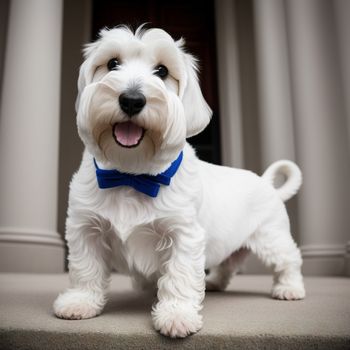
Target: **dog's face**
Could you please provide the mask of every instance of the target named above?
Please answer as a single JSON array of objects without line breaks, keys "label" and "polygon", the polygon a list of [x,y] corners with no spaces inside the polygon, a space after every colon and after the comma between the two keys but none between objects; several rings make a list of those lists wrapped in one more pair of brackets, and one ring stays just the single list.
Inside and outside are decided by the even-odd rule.
[{"label": "dog's face", "polygon": [[87,46],[84,52],[85,60],[81,67],[78,84],[77,121],[79,134],[88,150],[96,159],[124,172],[156,174],[176,158],[184,146],[186,138],[201,132],[208,125],[211,115],[211,111],[203,97],[197,79],[195,59],[183,51],[181,40],[176,42],[165,32],[159,29],[137,30],[135,34],[125,27],[118,27],[111,30],[102,30],[99,40]]}]

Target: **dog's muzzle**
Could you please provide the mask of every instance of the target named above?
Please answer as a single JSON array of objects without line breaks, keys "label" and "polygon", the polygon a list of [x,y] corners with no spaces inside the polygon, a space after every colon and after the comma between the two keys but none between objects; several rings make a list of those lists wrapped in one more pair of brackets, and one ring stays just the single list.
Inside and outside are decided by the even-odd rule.
[{"label": "dog's muzzle", "polygon": [[[138,125],[130,120],[130,121],[119,123],[114,124],[113,129],[113,136],[115,140],[119,145],[123,147],[130,148],[138,146],[142,140],[145,132],[143,128]],[[140,92],[136,90],[129,90],[119,95],[119,104],[121,109],[130,119],[142,111],[142,110],[146,104],[146,99],[144,95]]]}]

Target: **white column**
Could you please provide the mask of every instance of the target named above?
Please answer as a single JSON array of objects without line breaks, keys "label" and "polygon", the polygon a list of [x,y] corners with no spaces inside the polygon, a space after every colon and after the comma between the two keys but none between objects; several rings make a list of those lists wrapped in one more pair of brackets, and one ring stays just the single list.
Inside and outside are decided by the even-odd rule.
[{"label": "white column", "polygon": [[1,271],[62,271],[64,264],[64,253],[63,242],[57,231],[58,148],[59,126],[60,75],[62,18],[62,0],[11,0],[10,8],[2,94],[0,129],[0,267]]},{"label": "white column", "polygon": [[260,119],[262,150],[262,164],[264,169],[276,160],[283,159],[295,160],[294,149],[294,133],[289,73],[288,50],[285,16],[284,2],[279,0],[255,0],[254,4],[255,14],[255,22],[257,53],[257,63],[259,95]]},{"label": "white column", "polygon": [[221,139],[222,159],[224,165],[239,167],[244,167],[242,118],[240,98],[240,84],[237,41],[237,37],[235,27],[235,5],[233,1],[229,0],[216,0],[215,4],[216,18],[216,32],[217,46],[219,91]]},{"label": "white column", "polygon": [[[262,165],[262,169],[266,169],[270,164],[277,160],[283,159],[287,159],[295,161],[294,132],[292,105],[292,97],[291,93],[287,34],[286,29],[285,2],[278,0],[254,0],[255,33],[256,40],[258,93],[259,103],[259,117]],[[298,240],[297,223],[297,214],[296,199],[288,202],[288,211],[291,222],[292,232],[294,239]],[[281,183],[285,179],[279,179]]]},{"label": "white column", "polygon": [[345,104],[341,81],[341,73],[339,67],[339,49],[337,45],[335,26],[333,2],[314,0],[288,0],[287,6],[290,40],[291,72],[296,122],[296,153],[304,175],[304,183],[299,198],[299,213],[302,249],[304,260],[304,272],[318,274],[344,274],[344,265],[345,244],[348,239],[349,221],[349,187],[350,169],[348,148]]},{"label": "white column", "polygon": [[[340,51],[340,56],[342,75],[342,80],[346,105],[347,120],[348,132],[348,143],[349,155],[350,153],[350,43],[350,24],[349,20],[350,8],[350,1],[346,0],[337,0],[334,2],[336,13],[335,11],[338,33],[338,44]],[[348,276],[350,276],[350,229],[349,227],[346,260],[346,271]]]}]

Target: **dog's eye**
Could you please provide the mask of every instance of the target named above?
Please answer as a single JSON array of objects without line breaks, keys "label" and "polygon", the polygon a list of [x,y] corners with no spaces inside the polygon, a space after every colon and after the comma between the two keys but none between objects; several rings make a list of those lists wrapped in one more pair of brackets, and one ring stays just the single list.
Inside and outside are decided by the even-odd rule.
[{"label": "dog's eye", "polygon": [[155,68],[154,73],[154,74],[161,78],[161,79],[165,79],[166,78],[168,74],[168,70],[166,66],[162,65],[159,65]]},{"label": "dog's eye", "polygon": [[109,71],[116,70],[120,67],[120,63],[118,59],[117,58],[113,58],[109,60],[107,64],[107,67]]}]

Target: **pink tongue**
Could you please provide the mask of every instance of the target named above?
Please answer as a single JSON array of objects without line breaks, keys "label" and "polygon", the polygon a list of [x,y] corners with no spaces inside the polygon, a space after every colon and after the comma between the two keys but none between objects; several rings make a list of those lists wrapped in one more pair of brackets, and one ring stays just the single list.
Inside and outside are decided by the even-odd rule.
[{"label": "pink tongue", "polygon": [[114,135],[116,139],[121,145],[126,146],[128,147],[137,145],[142,137],[143,133],[143,128],[140,127],[131,122],[125,122],[121,123],[117,123],[114,128]]}]

